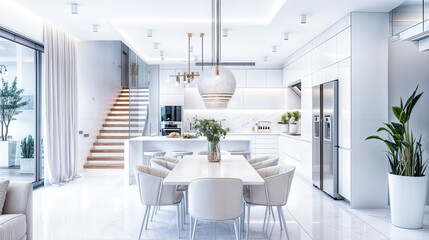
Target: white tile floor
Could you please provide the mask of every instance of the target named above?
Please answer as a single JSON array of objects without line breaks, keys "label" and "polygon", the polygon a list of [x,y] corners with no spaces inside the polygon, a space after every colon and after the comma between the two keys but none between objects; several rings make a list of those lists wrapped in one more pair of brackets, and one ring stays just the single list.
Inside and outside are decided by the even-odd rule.
[{"label": "white tile floor", "polygon": [[[124,186],[122,170],[86,170],[81,173],[82,177],[61,187],[44,187],[34,191],[34,239],[60,240],[65,239],[77,240],[90,239],[137,239],[144,211],[144,207],[140,203],[136,186]],[[408,230],[396,228],[390,224],[388,209],[376,210],[351,210],[348,205],[342,201],[335,201],[323,193],[314,188],[310,183],[296,175],[293,182],[289,201],[284,210],[291,239],[300,239],[304,240],[313,239],[342,239],[414,239],[429,240],[429,207],[425,211],[425,228],[418,230]],[[174,208],[163,207],[154,218],[154,222],[149,224],[148,230],[143,232],[142,239],[177,239],[176,222]],[[250,239],[287,239],[277,223],[270,226],[267,234],[261,232],[264,208],[252,208]],[[199,223],[195,239],[234,239],[234,232],[232,223]],[[182,232],[182,238],[188,239],[188,223]]]}]

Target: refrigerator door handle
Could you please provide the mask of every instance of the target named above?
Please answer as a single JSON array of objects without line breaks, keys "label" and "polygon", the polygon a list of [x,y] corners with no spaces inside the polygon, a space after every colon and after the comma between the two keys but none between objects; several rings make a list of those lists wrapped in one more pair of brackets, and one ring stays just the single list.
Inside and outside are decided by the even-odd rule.
[{"label": "refrigerator door handle", "polygon": [[320,138],[320,116],[318,115],[314,115],[313,119],[314,125],[314,138]]},{"label": "refrigerator door handle", "polygon": [[331,115],[324,115],[324,140],[327,141],[331,141],[332,132]]}]

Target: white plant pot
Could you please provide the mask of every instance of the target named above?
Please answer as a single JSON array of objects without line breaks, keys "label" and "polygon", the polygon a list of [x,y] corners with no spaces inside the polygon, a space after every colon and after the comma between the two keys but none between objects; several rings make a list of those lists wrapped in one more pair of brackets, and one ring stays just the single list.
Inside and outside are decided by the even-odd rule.
[{"label": "white plant pot", "polygon": [[14,165],[15,164],[16,148],[16,141],[11,141],[13,140],[9,141],[0,141],[0,167],[10,167]]},{"label": "white plant pot", "polygon": [[36,169],[35,163],[35,159],[33,158],[20,158],[20,173],[35,173],[35,167]]},{"label": "white plant pot", "polygon": [[281,128],[281,132],[284,133],[288,133],[289,131],[289,124],[280,124]]},{"label": "white plant pot", "polygon": [[419,177],[411,177],[395,175],[389,173],[388,177],[389,183],[389,192],[390,202],[391,218],[392,224],[398,227],[412,229],[422,228],[427,188],[427,176]]},{"label": "white plant pot", "polygon": [[298,129],[297,124],[289,124],[289,134],[296,134]]}]

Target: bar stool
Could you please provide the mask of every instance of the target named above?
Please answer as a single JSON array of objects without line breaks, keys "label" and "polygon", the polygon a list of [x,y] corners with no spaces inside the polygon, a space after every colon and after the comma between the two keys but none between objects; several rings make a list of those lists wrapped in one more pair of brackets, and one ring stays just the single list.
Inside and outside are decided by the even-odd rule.
[{"label": "bar stool", "polygon": [[243,156],[247,159],[251,158],[250,157],[250,152],[248,151],[230,151],[231,155],[241,155]]},{"label": "bar stool", "polygon": [[192,151],[182,150],[173,150],[175,151],[171,151],[173,158],[180,159],[182,159],[184,156],[189,155],[193,155],[193,152]]},{"label": "bar stool", "polygon": [[165,151],[159,150],[154,150],[152,151],[146,151],[142,154],[144,154],[144,158],[147,157],[148,157],[147,162],[147,164],[142,163],[144,164],[142,165],[146,165],[150,166],[150,160],[153,158],[160,157],[164,157],[166,153]]}]

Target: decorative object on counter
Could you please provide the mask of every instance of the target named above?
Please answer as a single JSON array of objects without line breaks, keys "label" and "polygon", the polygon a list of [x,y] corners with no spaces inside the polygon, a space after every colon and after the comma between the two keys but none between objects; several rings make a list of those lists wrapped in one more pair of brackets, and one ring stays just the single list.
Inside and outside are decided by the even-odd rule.
[{"label": "decorative object on counter", "polygon": [[281,117],[281,121],[279,123],[281,126],[281,132],[284,133],[288,133],[289,131],[289,122],[292,117],[292,113],[291,112],[288,112],[284,113]]},{"label": "decorative object on counter", "polygon": [[172,132],[166,137],[169,138],[179,138],[182,136],[178,133],[176,132]]},{"label": "decorative object on counter", "polygon": [[258,133],[270,133],[271,131],[271,121],[267,121],[263,120],[265,121],[258,121]]},{"label": "decorative object on counter", "polygon": [[198,120],[194,127],[197,131],[197,136],[203,136],[207,137],[208,143],[208,160],[211,162],[219,162],[221,159],[221,154],[220,147],[219,143],[221,138],[225,138],[226,135],[230,128],[223,129],[219,122],[213,119],[201,119],[203,120]]},{"label": "decorative object on counter", "polygon": [[212,0],[214,9],[212,9],[212,42],[214,43],[212,56],[216,57],[211,59],[214,66],[204,71],[198,82],[198,90],[206,107],[210,109],[223,108],[227,108],[229,102],[235,92],[236,86],[236,81],[232,71],[220,66],[221,62],[220,56],[221,50],[221,13],[220,0]]},{"label": "decorative object on counter", "polygon": [[35,171],[34,166],[34,140],[31,134],[30,134],[22,140],[20,145],[21,149],[21,157],[19,160],[20,164],[20,173],[34,173]]},{"label": "decorative object on counter", "polygon": [[292,134],[300,134],[300,130],[299,121],[301,117],[301,115],[300,111],[295,111],[291,113],[292,117],[290,120],[289,129],[289,133]]},{"label": "decorative object on counter", "polygon": [[1,127],[0,152],[3,154],[0,154],[0,167],[9,167],[15,165],[16,145],[16,141],[8,141],[9,128],[10,124],[13,120],[16,120],[16,116],[22,112],[17,110],[21,108],[28,104],[28,102],[23,100],[22,94],[24,90],[17,88],[17,78],[15,78],[10,86],[8,81],[2,78],[1,81],[2,85],[0,89],[0,121]]},{"label": "decorative object on counter", "polygon": [[182,134],[182,138],[184,139],[188,139],[197,138],[198,136],[197,135],[189,134]]},{"label": "decorative object on counter", "polygon": [[376,132],[386,132],[389,136],[384,139],[377,135],[371,136],[365,139],[376,139],[385,143],[388,149],[386,154],[390,167],[390,171],[388,175],[391,216],[392,224],[399,227],[413,229],[422,228],[424,213],[427,188],[427,177],[425,173],[427,161],[423,161],[423,151],[421,142],[422,136],[415,138],[411,129],[409,121],[413,109],[423,93],[417,94],[418,86],[413,93],[404,104],[401,97],[400,106],[393,106],[392,111],[399,122],[384,123],[385,127],[380,127]]}]

